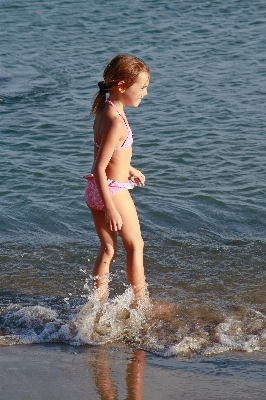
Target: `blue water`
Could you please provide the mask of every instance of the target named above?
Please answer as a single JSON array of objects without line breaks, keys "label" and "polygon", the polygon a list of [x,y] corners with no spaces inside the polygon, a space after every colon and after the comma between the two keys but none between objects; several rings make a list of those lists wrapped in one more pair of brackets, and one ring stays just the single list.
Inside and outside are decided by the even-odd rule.
[{"label": "blue water", "polygon": [[[1,120],[0,153],[1,179],[0,183],[1,297],[0,344],[60,341],[77,344],[122,341],[165,356],[186,353],[215,354],[230,350],[266,351],[265,261],[266,245],[266,176],[265,155],[266,151],[264,102],[266,90],[265,54],[266,34],[266,5],[264,1],[165,1],[65,1],[19,2],[3,0],[1,4],[1,35],[0,104]],[[147,316],[128,312],[131,294],[126,285],[124,253],[121,246],[112,273],[110,299],[100,320],[96,321],[97,305],[90,291],[90,276],[98,247],[98,241],[89,212],[83,199],[84,185],[83,175],[90,172],[93,153],[92,121],[88,118],[90,106],[106,62],[119,52],[131,53],[145,60],[151,71],[149,94],[137,109],[125,110],[134,134],[133,164],[146,174],[146,188],[135,188],[132,194],[139,213],[145,245],[145,265],[150,296],[160,302],[172,302],[175,306],[171,315]],[[91,304],[76,317],[80,309],[88,300]],[[73,330],[69,321],[78,320]]]}]

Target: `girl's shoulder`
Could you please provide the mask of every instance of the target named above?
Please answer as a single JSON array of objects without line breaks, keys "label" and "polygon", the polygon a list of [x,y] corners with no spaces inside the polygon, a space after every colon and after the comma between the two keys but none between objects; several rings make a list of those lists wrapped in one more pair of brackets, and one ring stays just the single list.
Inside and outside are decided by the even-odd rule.
[{"label": "girl's shoulder", "polygon": [[104,141],[111,137],[113,141],[120,142],[125,140],[128,134],[126,126],[124,122],[119,115],[114,115],[107,113],[109,114],[96,116],[94,122],[93,126],[94,134],[94,141],[97,143],[101,143],[103,139]]},{"label": "girl's shoulder", "polygon": [[103,113],[95,117],[94,121],[93,126],[94,131],[99,130],[103,132],[107,132],[110,130],[123,130],[123,128],[126,128],[125,123],[122,118],[117,114],[107,113]]}]

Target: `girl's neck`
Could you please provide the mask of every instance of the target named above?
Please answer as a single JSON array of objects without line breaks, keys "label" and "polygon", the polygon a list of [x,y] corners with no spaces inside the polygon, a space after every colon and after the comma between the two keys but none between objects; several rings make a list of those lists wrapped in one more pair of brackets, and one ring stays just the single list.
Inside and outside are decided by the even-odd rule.
[{"label": "girl's neck", "polygon": [[119,111],[124,112],[124,103],[116,96],[112,94],[110,94],[108,100],[112,102],[119,110]]}]

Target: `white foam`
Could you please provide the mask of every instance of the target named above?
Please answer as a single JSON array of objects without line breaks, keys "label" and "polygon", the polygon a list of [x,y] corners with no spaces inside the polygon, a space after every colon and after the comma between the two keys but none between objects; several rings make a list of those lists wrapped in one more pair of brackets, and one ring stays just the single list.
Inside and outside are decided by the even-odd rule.
[{"label": "white foam", "polygon": [[85,344],[98,345],[115,342],[127,343],[165,357],[192,354],[212,355],[234,350],[247,352],[266,351],[266,320],[265,315],[255,310],[245,310],[242,316],[229,315],[215,327],[205,326],[200,326],[200,320],[195,324],[189,325],[189,318],[186,324],[180,324],[182,311],[180,308],[177,312],[162,314],[156,314],[148,303],[136,308],[131,308],[134,298],[132,289],[128,287],[124,293],[101,304],[95,293],[91,293],[86,304],[77,308],[72,315],[69,308],[69,315],[63,317],[52,308],[41,306],[30,306],[22,307],[16,304],[8,307],[7,312],[1,319],[2,336],[0,336],[0,345],[62,342],[74,345],[81,345]]}]

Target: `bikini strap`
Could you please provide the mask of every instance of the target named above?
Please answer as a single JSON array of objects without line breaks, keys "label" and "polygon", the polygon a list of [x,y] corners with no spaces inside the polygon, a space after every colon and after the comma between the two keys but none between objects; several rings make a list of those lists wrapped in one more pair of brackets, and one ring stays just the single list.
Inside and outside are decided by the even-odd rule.
[{"label": "bikini strap", "polygon": [[106,103],[110,104],[117,112],[122,118],[124,121],[127,127],[129,127],[129,126],[123,115],[114,103],[108,99],[106,99]]}]

